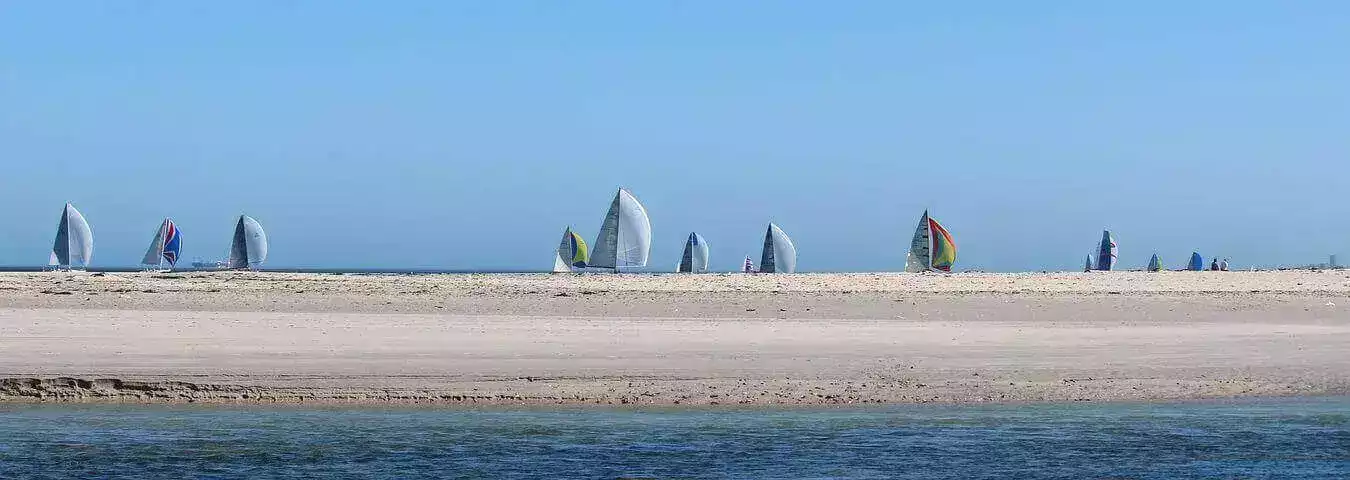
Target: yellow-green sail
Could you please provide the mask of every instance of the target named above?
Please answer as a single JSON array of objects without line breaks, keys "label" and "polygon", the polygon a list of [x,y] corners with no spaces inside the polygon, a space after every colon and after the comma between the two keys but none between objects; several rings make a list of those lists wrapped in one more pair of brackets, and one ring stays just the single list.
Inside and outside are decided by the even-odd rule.
[{"label": "yellow-green sail", "polygon": [[587,245],[579,234],[570,231],[571,241],[573,254],[571,258],[571,264],[575,267],[585,267],[589,260],[589,255]]}]

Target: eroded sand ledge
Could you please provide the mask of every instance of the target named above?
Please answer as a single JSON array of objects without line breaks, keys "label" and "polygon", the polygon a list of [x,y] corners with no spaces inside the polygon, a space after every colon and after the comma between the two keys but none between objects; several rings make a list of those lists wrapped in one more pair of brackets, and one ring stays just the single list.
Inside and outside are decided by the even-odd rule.
[{"label": "eroded sand ledge", "polygon": [[1350,272],[1119,273],[1104,274],[814,275],[755,276],[731,275],[465,275],[397,276],[233,273],[172,274],[0,274],[0,401],[437,403],[442,404],[776,404],[1144,400],[1350,393]]}]

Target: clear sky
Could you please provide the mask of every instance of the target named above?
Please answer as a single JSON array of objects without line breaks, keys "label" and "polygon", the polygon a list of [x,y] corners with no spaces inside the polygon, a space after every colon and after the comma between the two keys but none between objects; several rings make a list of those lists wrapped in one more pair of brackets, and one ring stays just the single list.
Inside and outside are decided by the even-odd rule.
[{"label": "clear sky", "polygon": [[1146,1],[1124,2],[614,1],[456,1],[4,2],[0,19],[0,265],[45,264],[62,203],[72,200],[91,222],[96,238],[94,265],[130,265],[138,261],[161,217],[172,216],[185,234],[185,259],[226,257],[234,216],[245,211],[265,225],[272,242],[268,266],[504,268],[547,268],[565,225],[593,239],[616,187],[627,186],[646,204],[653,221],[652,266],[674,268],[689,230],[707,237],[716,269],[735,269],[746,254],[758,255],[767,221],[775,220],[796,240],[802,270],[900,270],[915,223],[925,207],[949,228],[959,245],[958,269],[1028,270],[1077,268],[1107,226],[1117,233],[1124,267],[1142,267],[1155,250],[1176,267],[1193,251],[1232,257],[1235,265],[1314,263],[1337,251],[1350,261],[1350,55],[1350,2]]}]

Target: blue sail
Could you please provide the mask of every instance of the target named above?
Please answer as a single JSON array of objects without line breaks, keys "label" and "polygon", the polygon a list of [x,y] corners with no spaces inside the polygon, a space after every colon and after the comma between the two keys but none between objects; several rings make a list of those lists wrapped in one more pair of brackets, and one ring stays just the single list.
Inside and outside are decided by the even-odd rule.
[{"label": "blue sail", "polygon": [[1102,239],[1099,247],[1096,265],[1096,270],[1108,271],[1112,270],[1117,261],[1118,255],[1117,243],[1111,234],[1109,230],[1104,230]]},{"label": "blue sail", "polygon": [[1197,252],[1193,252],[1188,265],[1188,270],[1195,271],[1200,271],[1204,270],[1204,264],[1202,256]]}]

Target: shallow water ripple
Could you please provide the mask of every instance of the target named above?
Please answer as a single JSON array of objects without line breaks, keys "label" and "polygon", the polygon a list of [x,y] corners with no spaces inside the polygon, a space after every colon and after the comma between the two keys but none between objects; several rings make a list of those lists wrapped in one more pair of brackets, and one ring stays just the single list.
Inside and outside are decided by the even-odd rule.
[{"label": "shallow water ripple", "polygon": [[609,409],[519,410],[300,408],[157,406],[0,406],[0,478],[401,478],[489,477],[498,478],[939,478],[1350,478],[1350,398],[1332,398],[1154,405],[1126,404],[1102,405],[910,406],[858,409],[618,410]]}]

